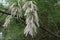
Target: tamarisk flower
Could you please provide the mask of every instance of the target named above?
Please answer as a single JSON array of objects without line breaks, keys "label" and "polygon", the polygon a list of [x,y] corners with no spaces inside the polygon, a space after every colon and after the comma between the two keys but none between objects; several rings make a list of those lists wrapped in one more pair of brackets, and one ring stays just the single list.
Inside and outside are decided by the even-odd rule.
[{"label": "tamarisk flower", "polygon": [[12,18],[12,16],[10,15],[8,15],[5,20],[5,22],[3,26],[4,27],[6,28],[10,23],[10,22]]},{"label": "tamarisk flower", "polygon": [[39,20],[37,13],[37,6],[32,2],[34,1],[27,1],[23,6],[22,8],[25,12],[24,16],[26,16],[26,23],[27,25],[25,29],[24,30],[24,34],[26,34],[26,37],[29,33],[32,37],[35,36],[37,32],[36,28],[37,30],[37,25],[39,28],[39,22],[38,24]]},{"label": "tamarisk flower", "polygon": [[22,16],[22,9],[20,3],[19,2],[21,1],[17,0],[19,1],[16,3],[12,3],[14,4],[10,5],[9,10],[10,11],[12,16],[17,16],[17,18],[23,17]]},{"label": "tamarisk flower", "polygon": [[10,19],[13,17],[17,16],[17,19],[21,17],[22,17],[22,10],[21,12],[22,8],[21,10],[21,4],[20,6],[19,0],[18,1],[17,3],[19,4],[14,3],[10,5],[9,6],[9,11],[11,14],[12,15],[8,15],[3,26],[6,27],[10,24]]}]

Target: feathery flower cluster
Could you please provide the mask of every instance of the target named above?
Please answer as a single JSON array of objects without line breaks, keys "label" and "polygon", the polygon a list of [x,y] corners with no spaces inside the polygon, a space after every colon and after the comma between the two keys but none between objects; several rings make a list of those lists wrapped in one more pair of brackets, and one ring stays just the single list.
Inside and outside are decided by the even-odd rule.
[{"label": "feathery flower cluster", "polygon": [[10,15],[8,15],[5,20],[5,22],[3,26],[4,27],[6,28],[10,23],[10,22],[12,18],[12,16]]},{"label": "feathery flower cluster", "polygon": [[22,11],[21,6],[18,0],[18,4],[14,3],[9,7],[9,11],[10,11],[12,16],[17,16],[17,18],[23,17],[22,16]]},{"label": "feathery flower cluster", "polygon": [[26,37],[29,33],[32,37],[36,35],[37,31],[36,32],[37,25],[39,28],[39,22],[38,24],[39,20],[37,13],[37,6],[32,2],[34,1],[28,1],[23,5],[23,9],[25,12],[24,16],[26,16],[26,22],[27,26],[26,27],[24,30],[24,34],[26,34]]},{"label": "feathery flower cluster", "polygon": [[[22,10],[21,12],[21,6],[18,0],[18,4],[14,3],[10,5],[9,6],[9,11],[11,14],[12,15],[8,15],[3,26],[3,27],[7,27],[8,25],[9,23],[10,25],[10,19],[13,17],[17,16],[17,18],[23,17],[22,16],[22,12],[21,14]],[[19,6],[16,6],[17,5]]]},{"label": "feathery flower cluster", "polygon": [[[19,0],[18,0],[18,4],[14,3],[9,7],[9,11],[11,12],[11,15],[7,16],[6,20],[3,26],[6,26],[7,27],[10,22],[10,19],[16,15],[18,19],[19,18],[22,17],[22,10],[25,11],[24,17],[25,15],[26,19],[26,24],[27,24],[25,29],[24,30],[24,34],[27,36],[29,33],[32,37],[35,36],[37,33],[37,25],[39,28],[39,22],[38,24],[39,20],[37,13],[37,9],[38,10],[36,5],[34,4],[35,2],[34,1],[30,1],[22,0],[22,4],[23,3],[25,4],[21,5],[20,4]],[[17,5],[19,6],[16,6]]]}]

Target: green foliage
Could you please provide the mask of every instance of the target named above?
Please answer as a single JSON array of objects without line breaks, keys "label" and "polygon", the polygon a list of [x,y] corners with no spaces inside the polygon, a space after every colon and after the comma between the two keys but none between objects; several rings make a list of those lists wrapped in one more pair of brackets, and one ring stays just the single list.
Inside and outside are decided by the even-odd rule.
[{"label": "green foliage", "polygon": [[[9,27],[5,30],[4,31],[5,40],[8,40],[10,36],[12,40],[15,39],[20,40],[18,39],[22,39],[24,38],[20,38],[24,36],[23,32],[25,27],[25,23],[24,25],[23,21],[19,20],[21,22],[15,23],[17,22],[13,19],[12,21],[11,19],[11,23]],[[14,21],[14,22],[13,23],[13,21]]]}]

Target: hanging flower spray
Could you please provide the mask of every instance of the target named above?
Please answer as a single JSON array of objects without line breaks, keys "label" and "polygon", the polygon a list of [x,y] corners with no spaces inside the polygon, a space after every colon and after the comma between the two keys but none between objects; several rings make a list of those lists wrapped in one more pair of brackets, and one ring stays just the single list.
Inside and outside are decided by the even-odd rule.
[{"label": "hanging flower spray", "polygon": [[34,4],[35,2],[34,1],[30,1],[22,0],[22,4],[23,3],[21,7],[21,4],[19,2],[21,1],[19,0],[18,0],[18,4],[17,5],[19,6],[15,6],[16,4],[17,3],[13,3],[9,8],[9,10],[11,13],[10,18],[9,15],[5,21],[4,25],[3,26],[7,27],[10,22],[10,20],[13,16],[17,15],[17,19],[18,18],[22,17],[22,10],[25,12],[24,15],[26,17],[26,21],[24,22],[26,22],[26,26],[24,30],[24,34],[27,36],[29,33],[32,37],[35,36],[37,33],[37,25],[39,28],[39,22],[38,24],[39,20],[37,13],[37,9],[38,10],[36,5]]}]

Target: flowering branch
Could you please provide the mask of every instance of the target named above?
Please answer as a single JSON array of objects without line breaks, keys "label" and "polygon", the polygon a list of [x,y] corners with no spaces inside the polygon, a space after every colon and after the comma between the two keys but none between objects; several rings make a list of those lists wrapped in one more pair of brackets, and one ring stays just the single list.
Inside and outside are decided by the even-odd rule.
[{"label": "flowering branch", "polygon": [[[39,20],[37,13],[37,6],[32,2],[34,1],[28,1],[23,5],[23,9],[25,12],[24,16],[26,16],[26,22],[27,26],[26,27],[24,30],[24,34],[26,34],[26,37],[29,33],[32,37],[36,35],[37,31],[36,30],[38,25],[39,28],[39,22],[38,24]],[[36,25],[37,25],[37,26],[36,27]]]},{"label": "flowering branch", "polygon": [[[19,1],[20,0],[18,0],[18,4],[14,3],[10,6],[8,11],[11,13],[7,16],[7,17],[3,26],[6,27],[10,24],[10,20],[11,18],[16,16],[18,20],[19,19],[22,18],[22,13],[24,11],[25,12],[24,15],[26,18],[26,24],[27,24],[25,29],[24,30],[24,34],[27,36],[29,33],[32,37],[35,36],[37,33],[37,25],[39,28],[39,22],[38,24],[39,20],[37,13],[37,7],[34,3],[33,1],[24,1],[24,4],[22,6]],[[17,5],[17,6],[16,7],[16,5]],[[2,12],[2,11],[1,10],[1,12]],[[8,14],[8,13],[7,12],[7,14]],[[23,10],[23,11],[22,11],[22,10]]]}]

